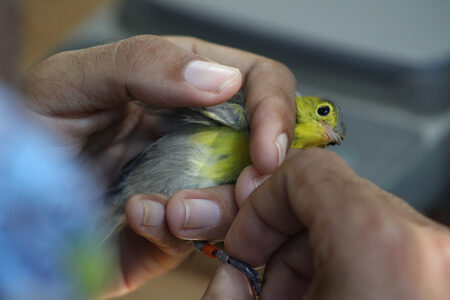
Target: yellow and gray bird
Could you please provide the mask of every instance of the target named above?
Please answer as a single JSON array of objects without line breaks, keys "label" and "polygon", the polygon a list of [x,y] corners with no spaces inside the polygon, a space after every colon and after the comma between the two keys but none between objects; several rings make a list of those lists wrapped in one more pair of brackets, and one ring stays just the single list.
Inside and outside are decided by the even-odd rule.
[{"label": "yellow and gray bird", "polygon": [[[169,196],[182,189],[200,189],[219,185],[235,183],[242,170],[251,163],[249,152],[249,123],[245,109],[245,95],[241,92],[228,101],[216,106],[207,107],[164,109],[152,111],[163,118],[164,135],[124,166],[120,175],[113,183],[106,195],[108,205],[114,207],[112,232],[115,232],[126,224],[124,209],[128,198],[134,194],[164,194]],[[296,105],[296,123],[291,147],[297,148],[318,147],[340,144],[344,137],[345,130],[340,109],[334,102],[317,97],[297,95],[295,99]],[[194,242],[196,247],[209,255],[231,264],[241,270],[249,279],[258,293],[258,281],[256,272],[247,265],[231,258],[224,251],[206,243]]]}]

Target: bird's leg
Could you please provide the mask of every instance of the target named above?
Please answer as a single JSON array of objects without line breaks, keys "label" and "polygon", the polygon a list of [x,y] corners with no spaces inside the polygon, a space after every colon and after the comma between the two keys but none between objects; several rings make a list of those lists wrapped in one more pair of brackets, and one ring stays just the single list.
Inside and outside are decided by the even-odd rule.
[{"label": "bird's leg", "polygon": [[253,268],[249,265],[238,260],[228,255],[224,250],[217,247],[205,241],[194,241],[194,246],[200,251],[210,257],[231,265],[237,269],[245,275],[249,281],[256,294],[259,295],[261,286],[263,280],[259,277],[259,273]]}]

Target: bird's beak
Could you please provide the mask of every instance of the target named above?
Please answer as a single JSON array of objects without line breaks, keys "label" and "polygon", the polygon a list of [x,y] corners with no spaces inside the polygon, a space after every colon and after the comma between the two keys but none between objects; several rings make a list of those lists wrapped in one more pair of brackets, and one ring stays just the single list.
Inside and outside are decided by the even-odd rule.
[{"label": "bird's beak", "polygon": [[329,145],[340,145],[342,141],[344,138],[345,137],[334,130],[327,124],[323,122],[321,122],[324,127],[329,140]]}]

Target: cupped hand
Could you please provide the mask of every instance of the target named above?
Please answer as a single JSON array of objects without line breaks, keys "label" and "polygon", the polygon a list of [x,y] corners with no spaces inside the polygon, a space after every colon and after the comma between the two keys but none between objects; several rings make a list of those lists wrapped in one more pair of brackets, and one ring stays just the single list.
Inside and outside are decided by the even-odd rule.
[{"label": "cupped hand", "polygon": [[[148,145],[155,136],[158,121],[144,112],[144,108],[133,101],[137,101],[150,105],[169,107],[182,106],[205,106],[218,104],[230,98],[242,88],[247,94],[247,109],[251,126],[250,153],[258,174],[269,174],[281,163],[292,135],[295,119],[294,98],[296,82],[291,72],[282,64],[257,55],[188,37],[159,37],[146,35],[134,37],[114,43],[81,50],[65,52],[55,55],[32,67],[23,77],[22,88],[28,98],[27,104],[39,119],[59,137],[61,147],[84,159],[86,168],[97,173],[107,184],[117,175],[124,164]],[[127,205],[127,218],[134,231],[126,230],[122,237],[126,242],[122,243],[121,276],[112,294],[120,294],[135,288],[147,280],[177,265],[192,249],[190,245],[173,237],[164,221],[166,196],[151,196],[153,202],[143,201],[150,196],[137,195]],[[212,239],[223,237],[237,209],[230,204],[229,212],[213,230],[199,231],[194,234],[199,238]],[[160,222],[153,226],[144,225],[145,208],[153,205],[152,212],[159,212]],[[223,193],[219,198],[230,193],[234,188],[225,186],[212,189],[211,194]]]},{"label": "cupped hand", "polygon": [[[450,293],[450,230],[418,213],[402,200],[354,174],[340,158],[328,151],[319,149],[311,149],[291,152],[284,164],[266,181],[252,193],[240,210],[225,239],[226,250],[230,255],[256,266],[266,264],[264,283],[259,299],[446,299]],[[239,272],[228,266],[220,266],[203,299],[253,299],[247,280]],[[171,215],[167,216],[171,225]]]}]

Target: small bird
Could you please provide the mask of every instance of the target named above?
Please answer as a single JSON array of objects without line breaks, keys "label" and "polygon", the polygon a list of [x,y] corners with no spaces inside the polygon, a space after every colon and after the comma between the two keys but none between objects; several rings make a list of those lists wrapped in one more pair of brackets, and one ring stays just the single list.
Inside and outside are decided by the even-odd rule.
[{"label": "small bird", "polygon": [[[126,224],[124,209],[128,198],[134,194],[164,194],[169,196],[182,189],[197,189],[235,183],[242,170],[252,162],[249,153],[249,123],[245,109],[245,95],[241,91],[228,101],[216,106],[187,108],[163,109],[149,112],[162,116],[165,134],[124,166],[120,174],[104,197],[107,202],[114,209],[111,229],[110,233],[115,233]],[[324,147],[330,145],[340,144],[344,137],[345,131],[340,108],[333,102],[318,97],[297,95],[295,99],[296,107],[296,123],[291,148]],[[195,246],[204,252],[210,251],[209,255],[216,256],[218,249],[209,247],[207,243],[194,242]],[[241,269],[251,281],[255,280],[252,270],[248,271]],[[220,256],[230,264],[230,257],[220,251]],[[244,265],[244,269],[250,266]]]}]

